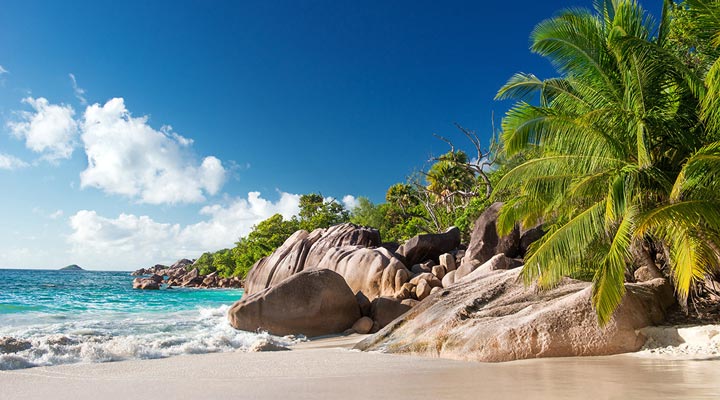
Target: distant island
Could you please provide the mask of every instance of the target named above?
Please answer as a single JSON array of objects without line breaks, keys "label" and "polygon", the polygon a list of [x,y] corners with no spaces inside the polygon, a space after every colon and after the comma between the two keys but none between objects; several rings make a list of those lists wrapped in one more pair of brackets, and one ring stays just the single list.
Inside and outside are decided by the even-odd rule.
[{"label": "distant island", "polygon": [[79,266],[75,264],[73,264],[59,269],[62,271],[84,271],[84,269]]}]

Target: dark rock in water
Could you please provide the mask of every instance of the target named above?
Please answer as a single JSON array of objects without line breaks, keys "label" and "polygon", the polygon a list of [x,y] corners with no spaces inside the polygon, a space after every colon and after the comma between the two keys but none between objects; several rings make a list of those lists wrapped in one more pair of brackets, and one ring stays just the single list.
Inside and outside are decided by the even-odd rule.
[{"label": "dark rock in water", "polygon": [[463,258],[461,264],[475,262],[484,263],[497,254],[501,253],[512,258],[520,255],[520,228],[516,226],[511,233],[500,238],[497,233],[496,222],[499,213],[504,203],[495,202],[483,212],[474,223],[473,230],[471,234],[471,240]]},{"label": "dark rock in water", "polygon": [[360,308],[352,291],[343,278],[335,272],[325,269],[316,269],[301,272],[276,285],[254,294],[243,298],[232,306],[228,312],[229,323],[237,329],[253,332],[263,330],[275,335],[302,334],[309,337],[340,333],[351,327],[361,316]]},{"label": "dark rock in water", "polygon": [[606,355],[636,351],[644,345],[645,338],[638,330],[646,326],[659,323],[664,319],[664,312],[674,301],[672,287],[663,278],[640,284],[626,284],[626,296],[607,325],[601,329],[591,303],[591,284],[566,278],[555,288],[541,292],[535,287],[526,287],[519,278],[521,269],[489,271],[456,283],[449,288],[439,290],[377,333],[358,344],[356,348],[363,350],[382,350],[391,353],[406,353],[465,360],[497,362],[540,357],[585,356]]},{"label": "dark rock in water", "polygon": [[15,353],[26,350],[31,348],[32,346],[31,342],[24,340],[11,337],[2,337],[0,340],[0,354],[4,354]]},{"label": "dark rock in water", "polygon": [[84,271],[84,269],[77,265],[73,264],[59,269],[62,271]]},{"label": "dark rock in water", "polygon": [[450,227],[445,233],[437,234],[427,234],[415,236],[409,240],[396,251],[405,257],[406,265],[413,265],[421,263],[428,260],[437,260],[441,254],[450,252],[460,246],[461,236],[460,230],[456,227]]},{"label": "dark rock in water", "polygon": [[160,283],[152,279],[148,278],[135,278],[133,281],[133,289],[152,290],[160,290]]}]

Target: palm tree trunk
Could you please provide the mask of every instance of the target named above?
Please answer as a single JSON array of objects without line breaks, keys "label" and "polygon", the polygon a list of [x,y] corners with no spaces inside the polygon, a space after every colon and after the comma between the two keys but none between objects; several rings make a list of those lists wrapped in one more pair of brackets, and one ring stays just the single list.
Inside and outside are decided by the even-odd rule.
[{"label": "palm tree trunk", "polygon": [[660,278],[664,277],[662,273],[655,263],[655,261],[648,249],[643,246],[643,242],[639,240],[636,240],[631,243],[630,251],[633,257],[634,265],[638,268],[646,266],[653,278]]}]

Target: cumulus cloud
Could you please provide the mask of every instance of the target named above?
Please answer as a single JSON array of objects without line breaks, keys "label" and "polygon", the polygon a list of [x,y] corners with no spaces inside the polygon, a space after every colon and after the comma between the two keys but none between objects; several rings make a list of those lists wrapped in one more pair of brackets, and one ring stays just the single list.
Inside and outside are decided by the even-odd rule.
[{"label": "cumulus cloud", "polygon": [[85,97],[85,91],[84,89],[79,87],[77,83],[77,81],[75,75],[71,73],[69,73],[69,77],[70,77],[73,89],[74,94],[75,96],[82,105],[87,105],[88,103]]},{"label": "cumulus cloud", "polygon": [[17,138],[24,141],[27,148],[37,153],[42,153],[42,158],[52,162],[62,159],[69,159],[72,155],[75,144],[75,139],[78,133],[78,125],[74,118],[75,111],[71,106],[67,105],[50,104],[48,100],[42,97],[38,98],[27,97],[21,101],[31,106],[34,111],[21,111],[17,113],[19,120],[8,122],[8,126],[12,134]]},{"label": "cumulus cloud", "polygon": [[0,153],[0,169],[11,170],[22,168],[29,166],[29,164],[16,157],[6,154]]},{"label": "cumulus cloud", "polygon": [[113,98],[103,105],[94,104],[86,108],[82,125],[82,139],[88,159],[88,168],[81,173],[81,187],[95,187],[107,193],[122,195],[150,204],[203,202],[206,194],[213,195],[220,190],[226,179],[226,171],[219,159],[212,156],[205,157],[199,164],[194,160],[189,149],[193,141],[173,132],[171,126],[164,126],[157,130],[151,127],[146,116],[133,117],[127,109],[122,98]]},{"label": "cumulus cloud", "polygon": [[358,201],[356,197],[350,194],[346,195],[342,198],[342,202],[345,207],[347,210],[351,211],[358,206]]},{"label": "cumulus cloud", "polygon": [[246,198],[235,199],[227,205],[215,205],[203,207],[200,212],[206,219],[195,224],[185,225],[158,222],[147,216],[138,216],[130,214],[121,214],[116,219],[99,215],[96,211],[82,210],[70,217],[70,225],[73,231],[68,240],[75,259],[84,264],[110,268],[121,268],[132,269],[156,263],[170,263],[181,257],[197,257],[203,252],[232,247],[239,238],[248,234],[253,226],[278,212],[288,219],[299,212],[299,195],[281,192],[278,200],[274,202],[263,198],[259,192],[249,192]]}]

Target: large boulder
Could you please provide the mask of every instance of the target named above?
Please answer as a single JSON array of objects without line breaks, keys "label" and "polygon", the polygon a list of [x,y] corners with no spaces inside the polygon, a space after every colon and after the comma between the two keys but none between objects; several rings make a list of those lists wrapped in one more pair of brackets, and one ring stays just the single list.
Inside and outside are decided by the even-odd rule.
[{"label": "large boulder", "polygon": [[245,294],[248,295],[254,294],[281,282],[285,279],[304,270],[305,264],[305,260],[310,249],[315,242],[320,239],[323,230],[316,230],[311,233],[301,230],[291,235],[284,243],[269,256],[258,260],[248,273],[245,283]]},{"label": "large boulder", "polygon": [[344,332],[351,327],[361,316],[360,309],[353,292],[348,286],[342,276],[328,269],[313,269],[298,273],[280,283],[255,294],[245,297],[233,305],[228,312],[228,317],[232,326],[239,330],[254,331],[263,330],[275,335],[301,334],[311,337]]},{"label": "large boulder", "polygon": [[504,254],[509,257],[516,257],[520,255],[520,229],[516,226],[510,234],[502,237],[498,236],[496,228],[496,222],[499,212],[502,207],[502,203],[494,203],[480,215],[474,224],[470,242],[463,258],[461,264],[468,264],[474,262],[482,264],[497,254]]},{"label": "large boulder", "polygon": [[316,229],[309,233],[303,230],[297,231],[269,256],[261,259],[253,266],[246,278],[245,287],[246,294],[253,294],[279,283],[291,276],[307,269],[316,268],[329,249],[337,247],[350,246],[371,247],[380,245],[380,236],[377,230],[347,223],[338,225],[325,229]]},{"label": "large boulder", "polygon": [[626,284],[627,293],[618,309],[605,327],[600,327],[591,304],[591,287],[588,283],[565,278],[555,289],[540,291],[533,287],[525,287],[520,279],[520,269],[493,271],[456,283],[448,289],[443,289],[432,295],[377,333],[358,344],[356,348],[363,350],[382,350],[391,353],[408,353],[464,360],[496,362],[541,357],[606,355],[640,350],[646,340],[638,329],[663,321],[665,309],[673,302],[673,290],[664,279],[658,279],[642,284]]},{"label": "large boulder", "polygon": [[338,225],[332,226],[322,231],[322,235],[312,246],[306,260],[306,268],[314,268],[318,266],[329,249],[348,246],[369,247],[377,247],[381,245],[380,234],[378,230],[349,223],[344,223]]},{"label": "large boulder", "polygon": [[412,306],[404,303],[404,302],[391,297],[380,297],[373,300],[371,310],[371,317],[377,324],[379,328],[383,328],[394,320],[408,311],[412,308]]},{"label": "large boulder", "polygon": [[416,236],[410,239],[396,251],[405,258],[405,265],[414,265],[427,260],[437,260],[441,254],[448,253],[460,246],[461,236],[460,230],[456,227],[450,227],[446,232],[438,234],[425,234]]},{"label": "large boulder", "polygon": [[409,272],[402,263],[385,248],[377,248],[373,249],[354,246],[329,248],[322,259],[317,265],[318,268],[332,270],[343,276],[350,287],[355,293],[362,292],[370,301],[380,296],[393,296],[409,278]]}]

